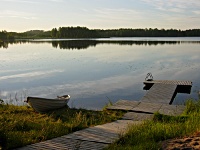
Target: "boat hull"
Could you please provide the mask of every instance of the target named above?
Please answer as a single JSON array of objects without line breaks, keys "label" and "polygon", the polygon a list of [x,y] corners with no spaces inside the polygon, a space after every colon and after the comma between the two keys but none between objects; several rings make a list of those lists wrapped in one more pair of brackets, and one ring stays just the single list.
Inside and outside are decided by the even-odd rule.
[{"label": "boat hull", "polygon": [[28,97],[27,100],[28,104],[36,111],[42,113],[48,112],[48,111],[57,109],[61,108],[65,106],[67,106],[67,104],[69,100],[70,99],[50,99],[44,98],[32,97]]}]

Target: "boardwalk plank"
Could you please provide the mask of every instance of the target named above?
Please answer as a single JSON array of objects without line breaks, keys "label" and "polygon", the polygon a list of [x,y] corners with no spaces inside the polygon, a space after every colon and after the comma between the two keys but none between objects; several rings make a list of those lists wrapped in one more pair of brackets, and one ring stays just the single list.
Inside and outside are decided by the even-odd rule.
[{"label": "boardwalk plank", "polygon": [[107,109],[120,110],[129,110],[137,106],[140,102],[138,101],[132,101],[124,100],[120,100],[118,101],[111,106],[107,107]]},{"label": "boardwalk plank", "polygon": [[51,150],[55,150],[59,149],[68,150],[83,149],[81,150],[90,149],[94,149],[99,150],[104,148],[108,146],[108,144],[94,142],[86,141],[77,140],[73,139],[69,139],[63,138],[64,139],[60,141],[56,140],[56,142],[54,139],[43,142],[38,143],[26,146],[27,147],[20,148],[16,150],[20,150]]},{"label": "boardwalk plank", "polygon": [[186,81],[172,80],[154,80],[150,81],[145,81],[142,83],[147,84],[152,84],[156,83],[167,84],[182,85],[188,86],[192,86],[192,82],[190,81]]},{"label": "boardwalk plank", "polygon": [[[144,119],[146,114],[146,116],[149,115],[145,113],[150,113],[152,114],[156,112],[158,112],[162,114],[169,115],[177,115],[181,114],[184,110],[185,106],[179,105],[171,105],[159,103],[155,103],[143,102],[143,101],[138,103],[137,101],[135,102],[139,104],[138,105],[129,109],[126,110],[130,111],[134,111],[126,113],[122,119],[137,121],[145,120]],[[121,110],[122,107],[115,105],[115,109],[120,110]],[[131,102],[132,103],[135,101],[126,101],[126,105],[127,104]],[[125,101],[124,99],[123,101]]]},{"label": "boardwalk plank", "polygon": [[72,139],[82,140],[87,141],[98,142],[102,143],[109,144],[113,142],[118,139],[119,135],[119,134],[123,134],[130,123],[133,123],[133,121],[121,120],[119,120],[114,122],[89,128],[79,131],[73,133],[62,137]]},{"label": "boardwalk plank", "polygon": [[182,114],[185,108],[185,106],[181,105],[162,105],[161,110],[160,108],[159,113],[163,114],[168,115],[176,116]]},{"label": "boardwalk plank", "polygon": [[144,97],[140,100],[143,102],[156,103],[168,104],[170,103],[175,93],[177,86],[178,85],[170,84],[163,84],[157,83],[155,84],[154,84]]},{"label": "boardwalk plank", "polygon": [[122,118],[123,119],[136,121],[140,121],[149,120],[153,118],[153,114],[140,113],[134,112],[129,112],[125,114],[124,115]]},{"label": "boardwalk plank", "polygon": [[159,111],[160,107],[161,109],[162,104],[157,103],[153,103],[141,102],[138,106],[132,109],[131,110],[131,111],[140,112],[148,113],[152,113],[152,114],[158,111]]},{"label": "boardwalk plank", "polygon": [[125,131],[128,126],[133,124],[137,124],[141,123],[140,121],[124,120],[119,120],[109,123],[101,125],[95,126],[97,128],[103,129],[114,132],[120,134],[122,134],[124,131],[125,133]]},{"label": "boardwalk plank", "polygon": [[79,149],[84,150],[93,150],[91,149],[96,150],[101,150],[108,146],[108,144],[99,143],[93,142],[83,141],[81,144]]}]

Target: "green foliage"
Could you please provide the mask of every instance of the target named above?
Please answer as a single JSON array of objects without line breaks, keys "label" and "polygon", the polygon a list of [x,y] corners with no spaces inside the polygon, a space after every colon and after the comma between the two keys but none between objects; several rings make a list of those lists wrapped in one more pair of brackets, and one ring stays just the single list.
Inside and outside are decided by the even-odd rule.
[{"label": "green foliage", "polygon": [[5,31],[0,32],[0,41],[13,40],[14,38],[17,39],[27,39],[48,38],[100,38],[119,37],[195,37],[200,36],[200,29],[181,30],[173,29],[156,29],[158,28],[152,29],[153,28],[146,29],[148,28],[142,29],[123,28],[117,29],[108,29],[104,30],[98,29],[89,29],[86,27],[82,27],[78,26],[76,27],[65,27],[53,28],[53,29],[49,31],[37,30],[32,30],[20,33],[13,32],[9,32],[9,33]]},{"label": "green foliage", "polygon": [[22,33],[12,33],[16,39],[34,39],[47,38],[51,38],[51,31],[36,30],[29,30],[31,31],[27,31]]},{"label": "green foliage", "polygon": [[8,32],[4,30],[5,31],[0,31],[0,43],[4,42],[5,41],[14,40],[14,36],[10,33],[8,33]]},{"label": "green foliage", "polygon": [[111,29],[103,30],[98,29],[94,30],[89,30],[89,29],[85,27],[81,27],[77,26],[79,27],[63,27],[57,28],[59,29],[53,28],[51,31],[51,36],[54,38],[90,38],[109,37],[172,37],[191,36],[200,36],[200,29],[194,29],[182,31],[181,30],[171,29],[166,30],[164,29],[160,29],[160,30],[156,28],[154,29],[148,28],[150,29],[136,29],[128,28],[122,29],[124,28],[119,29],[115,29],[109,30]]},{"label": "green foliage", "polygon": [[177,123],[181,122],[185,122],[188,118],[188,116],[174,116],[164,115],[157,112],[157,113],[154,114],[153,121],[160,122],[165,122],[165,123],[169,122],[167,123],[171,122],[172,124],[172,122],[176,123],[177,121]]},{"label": "green foliage", "polygon": [[80,109],[73,109],[65,108],[54,111],[44,114],[36,113],[32,108],[25,106],[1,105],[0,108],[0,148],[1,146],[5,149],[11,149],[34,143],[61,136],[87,127],[105,123],[113,121],[117,119],[122,116],[122,112],[110,111],[96,111]]},{"label": "green foliage", "polygon": [[108,102],[103,108],[104,111],[105,109],[106,111],[107,107],[114,105],[113,104],[110,98],[107,97],[108,101]]},{"label": "green foliage", "polygon": [[57,29],[55,28],[54,27],[51,31],[51,36],[54,38],[56,38],[58,33]]},{"label": "green foliage", "polygon": [[195,113],[193,112],[199,113],[200,111],[200,100],[198,100],[190,99],[186,101],[186,105],[185,114],[186,114]]},{"label": "green foliage", "polygon": [[200,106],[200,100],[196,101],[197,102],[189,100],[187,103],[186,108],[186,113],[184,113],[188,115],[174,116],[170,116],[164,115],[157,113],[154,114],[154,118],[150,121],[146,121],[139,125],[134,125],[129,128],[126,135],[119,140],[115,143],[110,145],[109,150],[112,149],[118,150],[122,149],[129,150],[142,150],[146,149],[153,150],[160,149],[160,145],[163,140],[180,137],[186,136],[194,133],[195,132],[200,130],[200,112],[199,114]]},{"label": "green foliage", "polygon": [[51,34],[52,38],[94,38],[101,37],[97,34],[99,33],[95,30],[89,30],[88,28],[84,27],[76,26],[78,27],[59,27],[58,29],[54,28],[51,30]]}]

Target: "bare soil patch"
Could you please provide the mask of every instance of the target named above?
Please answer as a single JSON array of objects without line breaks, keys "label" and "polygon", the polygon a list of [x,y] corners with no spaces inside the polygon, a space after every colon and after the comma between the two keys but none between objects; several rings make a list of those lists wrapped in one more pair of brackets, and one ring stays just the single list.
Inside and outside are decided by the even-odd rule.
[{"label": "bare soil patch", "polygon": [[200,150],[200,132],[195,133],[194,135],[187,137],[177,139],[173,139],[167,140],[162,143],[162,149],[165,150]]}]

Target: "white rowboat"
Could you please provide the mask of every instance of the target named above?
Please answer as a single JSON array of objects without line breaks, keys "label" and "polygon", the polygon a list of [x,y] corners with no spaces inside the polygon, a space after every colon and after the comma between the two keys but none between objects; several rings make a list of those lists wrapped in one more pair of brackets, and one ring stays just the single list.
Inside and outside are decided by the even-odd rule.
[{"label": "white rowboat", "polygon": [[42,98],[36,97],[27,97],[27,101],[26,102],[36,111],[42,113],[52,110],[58,109],[63,107],[66,106],[70,98],[70,96],[68,95],[62,95],[64,96],[59,96],[55,99]]}]

